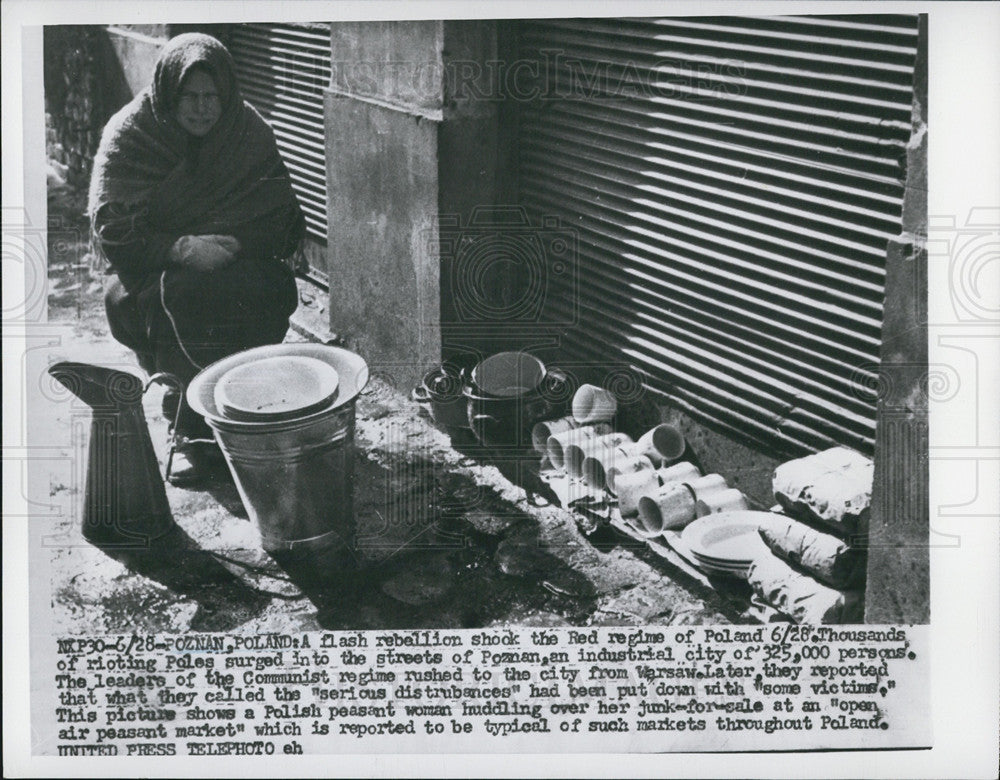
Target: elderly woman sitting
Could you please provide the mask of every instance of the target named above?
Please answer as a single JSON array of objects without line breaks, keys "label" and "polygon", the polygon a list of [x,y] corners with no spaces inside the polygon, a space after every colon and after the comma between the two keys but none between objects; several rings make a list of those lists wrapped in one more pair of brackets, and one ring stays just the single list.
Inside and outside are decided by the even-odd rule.
[{"label": "elderly woman sitting", "polygon": [[[135,351],[142,367],[149,372],[169,371],[186,384],[205,365],[244,349],[283,341],[298,298],[293,274],[283,259],[293,254],[304,235],[304,220],[269,126],[240,95],[230,54],[218,40],[203,34],[184,34],[167,42],[156,65],[152,84],[112,118],[104,131],[95,162],[88,204],[96,250],[109,262],[111,273],[104,300],[112,336]],[[201,456],[211,434],[204,421],[187,406],[181,393],[167,391],[163,411],[172,421],[179,405],[178,440],[172,482],[189,482],[200,476]]]}]

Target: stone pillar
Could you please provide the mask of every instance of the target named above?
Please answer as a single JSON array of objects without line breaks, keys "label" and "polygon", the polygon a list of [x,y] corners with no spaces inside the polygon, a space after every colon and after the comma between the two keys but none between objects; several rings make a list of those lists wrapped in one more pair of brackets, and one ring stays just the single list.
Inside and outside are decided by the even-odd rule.
[{"label": "stone pillar", "polygon": [[377,371],[401,387],[415,383],[423,369],[440,357],[439,300],[435,226],[438,210],[438,132],[443,116],[442,22],[365,22],[333,25],[331,31],[332,78],[325,100],[329,235],[330,326]]},{"label": "stone pillar", "polygon": [[[330,293],[330,327],[399,388],[413,385],[427,368],[441,360],[445,340],[464,343],[476,327],[456,312],[453,257],[473,217],[510,201],[510,165],[504,162],[514,136],[502,129],[512,113],[504,105],[491,64],[504,55],[498,43],[502,26],[490,21],[336,23],[331,30],[333,75],[326,96]],[[490,295],[503,280],[490,279]],[[472,333],[473,346],[483,335]],[[497,337],[494,327],[486,336]]]},{"label": "stone pillar", "polygon": [[881,383],[876,422],[875,473],[870,523],[865,618],[868,623],[929,623],[929,497],[927,364],[928,360],[926,247],[927,223],[927,16],[921,15],[914,84],[913,128],[906,158],[906,188],[902,218],[902,234],[889,242],[886,261],[886,290],[882,330]]}]

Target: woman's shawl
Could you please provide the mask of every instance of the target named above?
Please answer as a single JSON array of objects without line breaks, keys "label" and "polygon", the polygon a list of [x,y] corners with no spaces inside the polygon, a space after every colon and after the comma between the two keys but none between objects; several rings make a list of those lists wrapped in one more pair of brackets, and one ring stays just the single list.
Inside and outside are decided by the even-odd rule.
[{"label": "woman's shawl", "polygon": [[[150,230],[179,234],[231,233],[231,229],[280,210],[298,212],[298,205],[269,126],[240,95],[231,55],[220,42],[208,35],[189,32],[167,42],[155,67],[153,82],[110,120],[105,128],[95,159],[87,209],[93,224],[103,205],[114,203],[128,207],[126,211],[142,210]],[[222,113],[217,123],[203,139],[194,139],[175,121],[174,112],[183,79],[195,65],[210,71],[222,101]]]}]

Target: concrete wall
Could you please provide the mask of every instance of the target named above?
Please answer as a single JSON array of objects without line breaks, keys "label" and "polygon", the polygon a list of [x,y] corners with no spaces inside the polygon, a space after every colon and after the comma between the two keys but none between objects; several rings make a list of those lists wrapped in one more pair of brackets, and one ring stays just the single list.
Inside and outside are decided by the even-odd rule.
[{"label": "concrete wall", "polygon": [[443,115],[441,69],[443,32],[441,22],[367,22],[333,25],[331,32],[332,80],[326,95],[330,303],[330,327],[366,358],[373,367],[400,387],[414,383],[427,366],[438,359],[441,344],[438,320],[438,273],[434,227],[438,210],[438,129]]},{"label": "concrete wall", "polygon": [[441,119],[443,104],[444,23],[437,21],[419,21],[411,22],[384,21],[380,22],[339,23],[331,25],[331,92],[352,100],[377,102],[398,112]]},{"label": "concrete wall", "polygon": [[464,226],[477,207],[497,205],[505,172],[499,150],[502,144],[497,101],[481,98],[482,91],[471,90],[461,68],[480,66],[497,55],[497,28],[494,22],[368,22],[333,25],[331,32],[332,76],[326,99],[330,274],[330,326],[398,388],[413,385],[428,368],[442,360],[442,334],[461,329],[451,306],[450,267],[447,252],[440,252],[440,219]]},{"label": "concrete wall", "polygon": [[169,37],[166,25],[154,25],[142,26],[107,26],[107,39],[110,50],[107,60],[109,67],[108,77],[115,86],[116,98],[123,104],[143,89],[151,82],[156,61],[163,44]]},{"label": "concrete wall", "polygon": [[156,24],[152,25],[111,25],[106,27],[105,71],[101,76],[111,87],[111,93],[122,106],[151,82],[156,62],[163,44],[171,38],[184,32],[199,31],[208,33],[227,43],[229,25],[177,25]]},{"label": "concrete wall", "polygon": [[440,334],[437,324],[438,272],[433,219],[437,212],[437,123],[392,108],[326,95],[328,172],[330,328],[400,387],[415,382],[423,367],[439,359]]}]

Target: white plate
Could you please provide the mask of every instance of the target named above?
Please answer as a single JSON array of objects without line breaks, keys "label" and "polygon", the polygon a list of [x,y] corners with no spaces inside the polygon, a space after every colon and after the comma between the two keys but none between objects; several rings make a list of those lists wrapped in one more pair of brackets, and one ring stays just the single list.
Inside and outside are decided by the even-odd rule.
[{"label": "white plate", "polygon": [[711,565],[725,567],[731,567],[748,568],[752,563],[753,559],[721,559],[708,557],[692,551],[692,555],[697,561],[706,563],[707,565]]},{"label": "white plate", "polygon": [[729,559],[707,556],[697,550],[691,550],[692,556],[698,560],[703,561],[711,565],[727,567],[740,567],[745,568],[750,566],[753,562],[754,558]]},{"label": "white plate", "polygon": [[715,574],[727,574],[733,577],[741,577],[746,580],[750,572],[750,567],[744,569],[730,568],[727,566],[710,566],[708,563],[697,563],[698,569]]},{"label": "white plate", "polygon": [[705,573],[713,575],[731,577],[744,580],[748,579],[749,567],[743,568],[715,566],[699,561],[698,565]]},{"label": "white plate", "polygon": [[[323,404],[309,414],[299,413],[292,415],[291,419],[297,422],[303,417],[320,416],[343,409],[353,404],[370,381],[369,367],[361,356],[346,349],[315,343],[285,343],[254,348],[231,355],[207,366],[190,382],[186,394],[187,399],[193,410],[212,423],[224,424],[235,422],[234,418],[226,416],[215,402],[215,389],[222,377],[232,369],[267,358],[282,356],[308,357],[317,359],[333,367],[338,375],[338,386],[333,399],[327,404]],[[248,431],[270,426],[280,419],[259,416],[237,421],[241,430]]]},{"label": "white plate", "polygon": [[263,358],[237,366],[224,373],[215,387],[214,398],[217,407],[224,415],[237,419],[271,419],[304,413],[328,402],[336,393],[339,383],[338,373],[330,364],[316,358],[292,355]]},{"label": "white plate", "polygon": [[692,550],[692,554],[711,563],[727,565],[750,565],[754,558],[745,556],[740,558],[734,557],[721,557],[707,554],[700,550]]},{"label": "white plate", "polygon": [[705,561],[742,565],[752,560],[767,549],[759,535],[758,530],[762,525],[773,520],[771,513],[748,510],[736,510],[707,516],[697,519],[685,528],[681,537],[695,556],[701,556]]}]

